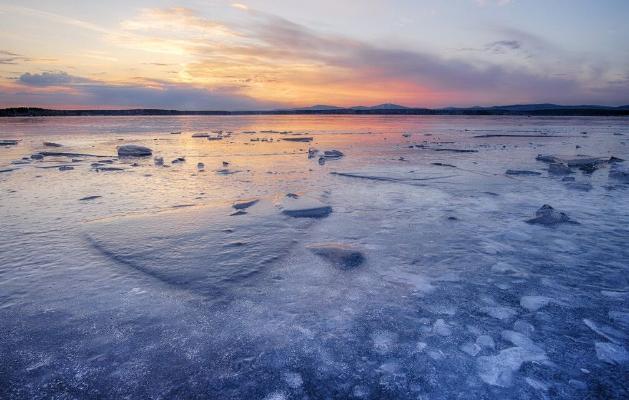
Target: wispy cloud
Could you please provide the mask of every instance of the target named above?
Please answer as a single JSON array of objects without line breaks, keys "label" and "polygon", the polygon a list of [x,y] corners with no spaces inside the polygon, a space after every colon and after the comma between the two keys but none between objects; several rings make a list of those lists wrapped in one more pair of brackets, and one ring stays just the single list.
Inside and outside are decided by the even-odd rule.
[{"label": "wispy cloud", "polygon": [[492,5],[504,6],[512,3],[514,1],[512,0],[474,0],[475,3],[480,6],[483,7],[487,6]]},{"label": "wispy cloud", "polygon": [[486,50],[491,52],[500,54],[510,50],[515,50],[519,49],[523,46],[519,41],[515,40],[502,40],[496,41],[488,44],[485,48]]},{"label": "wispy cloud", "polygon": [[58,14],[27,7],[11,5],[0,5],[0,12],[3,11],[8,13],[28,16],[37,18],[51,22],[75,27],[99,33],[108,33],[108,30],[96,24],[78,19],[68,17]]},{"label": "wispy cloud", "polygon": [[4,50],[0,50],[0,65],[15,65],[26,62],[30,61],[31,59],[22,55],[12,52]]}]

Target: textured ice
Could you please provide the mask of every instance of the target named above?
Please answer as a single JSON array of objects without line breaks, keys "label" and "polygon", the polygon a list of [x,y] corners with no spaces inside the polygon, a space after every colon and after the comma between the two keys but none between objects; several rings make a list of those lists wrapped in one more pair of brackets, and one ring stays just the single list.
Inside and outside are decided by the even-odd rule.
[{"label": "textured ice", "polygon": [[512,347],[501,351],[496,356],[482,356],[478,358],[477,364],[479,376],[485,383],[496,386],[509,387],[513,384],[513,376],[525,362],[538,362],[545,361],[547,358],[544,352],[538,351],[534,351],[530,348]]},{"label": "textured ice", "polygon": [[[596,161],[593,171],[571,167],[573,183],[592,185],[589,191],[574,190],[535,158],[538,153],[562,155],[563,160],[579,159],[575,144],[599,159],[628,158],[629,125],[621,118],[289,116],[192,117],[1,119],[0,139],[16,138],[19,144],[0,148],[0,181],[0,399],[43,398],[451,399],[628,398],[629,292],[629,207],[626,182],[609,173],[625,163]],[[347,270],[333,267],[334,260],[313,252],[312,245],[331,245],[363,254],[360,266]],[[319,166],[302,142],[281,141],[285,130],[309,138],[322,150],[339,149],[345,156]],[[544,203],[580,222],[546,227],[524,223]],[[150,147],[158,160],[187,160],[163,166],[151,158],[115,158],[116,147],[127,143]],[[222,132],[236,132],[227,140],[208,141],[190,138],[193,132]],[[41,152],[43,140],[64,143],[63,152]],[[506,176],[508,170],[543,172],[538,176]],[[254,200],[260,201],[240,211],[232,206]],[[475,152],[433,151],[434,147]],[[73,166],[73,171],[59,172],[60,165]],[[260,133],[257,141],[243,131]],[[210,174],[197,171],[200,162]]]},{"label": "textured ice", "polygon": [[392,351],[396,345],[397,339],[397,334],[392,332],[386,331],[380,331],[372,334],[373,345],[376,352],[382,354],[388,353]]},{"label": "textured ice", "polygon": [[481,310],[488,315],[492,317],[497,319],[504,320],[511,319],[517,315],[517,311],[511,307],[501,306],[489,306],[485,307],[482,307]]},{"label": "textured ice", "polygon": [[620,325],[621,325],[626,328],[629,328],[629,312],[615,311],[611,311],[608,313],[610,319]]},{"label": "textured ice", "polygon": [[292,389],[296,389],[301,388],[303,384],[303,380],[300,374],[296,372],[287,372],[283,374],[283,377],[288,386]]},{"label": "textured ice", "polygon": [[492,337],[487,335],[480,335],[476,340],[476,344],[480,346],[482,348],[494,349],[495,347],[495,343]]},{"label": "textured ice", "polygon": [[312,198],[300,197],[296,198],[286,197],[282,205],[283,208],[282,213],[295,218],[311,218],[316,219],[328,217],[332,212],[332,207]]},{"label": "textured ice", "polygon": [[337,243],[322,243],[320,244],[312,244],[307,246],[312,252],[326,260],[336,267],[343,270],[348,270],[353,269],[361,265],[365,259],[364,255],[357,249],[351,246]]},{"label": "textured ice", "polygon": [[473,357],[477,355],[482,349],[482,347],[476,343],[473,343],[469,342],[464,344],[460,347],[461,351],[462,351],[469,355]]},{"label": "textured ice", "polygon": [[519,320],[514,323],[513,328],[514,330],[523,334],[527,336],[531,336],[535,330],[534,326],[526,321]]},{"label": "textured ice", "polygon": [[546,391],[549,389],[549,385],[545,383],[535,379],[527,377],[525,380],[530,386],[537,390]]},{"label": "textured ice", "polygon": [[606,342],[596,342],[595,347],[597,356],[600,360],[610,364],[625,364],[629,363],[629,352],[622,346],[617,344]]},{"label": "textured ice", "polygon": [[523,296],[520,300],[520,305],[529,311],[536,311],[543,307],[547,305],[551,302],[550,298],[543,296]]},{"label": "textured ice", "polygon": [[443,336],[450,336],[452,333],[451,329],[447,323],[442,319],[437,319],[433,325],[432,330],[435,334]]},{"label": "textured ice", "polygon": [[145,274],[161,282],[208,296],[220,296],[231,284],[241,284],[241,280],[252,276],[288,253],[301,225],[281,217],[277,210],[268,205],[256,208],[257,213],[250,213],[244,218],[226,218],[230,212],[228,208],[196,209],[174,213],[166,213],[148,216],[133,216],[92,222],[85,226],[85,237],[92,246],[114,262]]},{"label": "textured ice", "polygon": [[583,322],[593,331],[604,338],[615,343],[620,343],[623,341],[628,339],[628,336],[623,332],[606,325],[600,325],[588,319],[584,319]]}]

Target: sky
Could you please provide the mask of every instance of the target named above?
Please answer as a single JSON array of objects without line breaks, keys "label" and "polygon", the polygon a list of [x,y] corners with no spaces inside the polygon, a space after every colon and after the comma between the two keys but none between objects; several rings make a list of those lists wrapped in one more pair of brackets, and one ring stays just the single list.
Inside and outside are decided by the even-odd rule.
[{"label": "sky", "polygon": [[259,110],[318,105],[352,106],[392,103],[415,107],[481,106],[532,103],[627,105],[629,96],[629,0],[319,0],[315,1],[261,0],[114,0],[104,1],[54,0],[0,0],[0,107],[29,106],[52,108],[163,108],[185,110]]}]

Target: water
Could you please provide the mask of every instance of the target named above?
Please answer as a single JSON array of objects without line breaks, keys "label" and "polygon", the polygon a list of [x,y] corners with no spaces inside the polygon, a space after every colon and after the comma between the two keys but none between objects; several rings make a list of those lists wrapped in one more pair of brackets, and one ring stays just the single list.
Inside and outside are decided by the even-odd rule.
[{"label": "water", "polygon": [[[609,164],[590,174],[574,169],[575,185],[547,173],[547,164],[534,159],[538,153],[628,158],[626,118],[576,118],[376,116],[286,116],[204,117],[117,117],[0,119],[0,139],[21,139],[17,146],[0,147],[0,170],[14,169],[0,174],[0,398],[258,398],[262,399],[341,398],[576,398],[627,398],[629,366],[629,204],[627,197],[629,186],[608,176]],[[120,160],[115,157],[115,146],[131,143],[149,146],[168,166],[156,167],[152,158]],[[548,226],[525,223],[546,202],[579,223]],[[313,249],[329,245],[361,253],[365,262],[347,269]],[[332,214],[323,218],[293,218],[282,213],[283,209],[332,206]],[[94,154],[108,157],[53,157],[11,164],[42,150]],[[346,157],[320,165],[317,157],[308,159],[308,148],[343,151]],[[234,131],[231,137],[218,141],[191,138],[193,132]],[[90,164],[108,159],[123,171],[97,172]],[[233,202],[247,198],[260,201],[235,217]],[[540,176],[506,176],[506,169],[539,171]],[[496,134],[546,135],[550,137],[475,137]],[[313,143],[281,141],[285,137],[313,137]],[[44,140],[65,145],[59,148],[43,147]],[[433,151],[446,148],[478,152]],[[205,163],[205,172],[196,171],[198,162]],[[49,168],[69,164],[74,170]],[[183,155],[186,162],[170,164]]]}]

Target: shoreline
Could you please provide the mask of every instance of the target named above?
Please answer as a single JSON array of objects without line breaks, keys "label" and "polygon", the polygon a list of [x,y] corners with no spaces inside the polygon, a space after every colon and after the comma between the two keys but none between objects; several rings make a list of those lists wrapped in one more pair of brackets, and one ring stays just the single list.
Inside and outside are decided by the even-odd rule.
[{"label": "shoreline", "polygon": [[14,118],[25,117],[52,117],[77,116],[204,116],[279,115],[398,115],[402,116],[413,115],[427,115],[446,116],[450,115],[471,116],[569,116],[624,117],[629,116],[629,107],[589,108],[545,108],[521,110],[513,108],[481,109],[430,109],[418,108],[396,109],[360,110],[351,109],[313,110],[221,111],[192,111],[149,109],[123,109],[101,110],[60,110],[24,107],[0,109],[0,117]]}]

